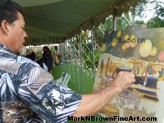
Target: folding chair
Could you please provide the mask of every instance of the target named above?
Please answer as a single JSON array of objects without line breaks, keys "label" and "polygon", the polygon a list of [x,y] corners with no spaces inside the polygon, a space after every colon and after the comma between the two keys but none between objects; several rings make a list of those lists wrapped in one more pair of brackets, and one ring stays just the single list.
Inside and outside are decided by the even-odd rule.
[{"label": "folding chair", "polygon": [[59,79],[55,80],[56,84],[58,84],[59,85],[67,88],[68,86],[67,85],[69,81],[70,77],[71,76],[67,73],[63,72],[61,75],[61,77]]}]

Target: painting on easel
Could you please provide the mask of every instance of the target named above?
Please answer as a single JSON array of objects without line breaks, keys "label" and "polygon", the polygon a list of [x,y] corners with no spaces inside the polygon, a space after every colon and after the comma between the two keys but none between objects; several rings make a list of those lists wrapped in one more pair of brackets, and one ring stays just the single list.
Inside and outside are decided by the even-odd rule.
[{"label": "painting on easel", "polygon": [[[96,91],[107,86],[111,84],[114,78],[117,76],[118,72],[122,70],[131,71],[135,74],[136,82],[132,85],[126,90],[113,99],[113,101],[106,106],[99,113],[106,116],[122,116],[126,117],[130,116],[151,117],[157,117],[158,121],[155,122],[160,123],[164,120],[164,97],[163,99],[164,91],[164,36],[163,31],[164,33],[164,28],[157,28],[155,29],[140,29],[132,31],[115,31],[113,36],[111,39],[112,31],[108,38],[110,41],[107,40],[102,46],[103,53],[101,54],[96,75],[94,87],[94,91]],[[127,123],[138,123],[138,121],[130,121]],[[151,123],[151,121],[145,122],[143,123]]]}]

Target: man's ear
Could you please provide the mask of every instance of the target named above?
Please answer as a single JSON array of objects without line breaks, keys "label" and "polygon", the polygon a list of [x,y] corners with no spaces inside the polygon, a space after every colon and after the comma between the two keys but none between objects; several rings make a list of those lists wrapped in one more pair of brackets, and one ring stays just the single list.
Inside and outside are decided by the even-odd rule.
[{"label": "man's ear", "polygon": [[5,20],[4,19],[1,23],[1,28],[3,32],[7,35],[8,35],[9,27],[8,29],[9,23]]}]

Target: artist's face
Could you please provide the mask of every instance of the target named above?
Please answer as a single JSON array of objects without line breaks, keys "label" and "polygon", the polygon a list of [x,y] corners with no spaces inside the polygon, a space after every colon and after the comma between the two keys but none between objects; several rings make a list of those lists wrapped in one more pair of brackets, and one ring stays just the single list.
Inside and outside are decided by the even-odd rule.
[{"label": "artist's face", "polygon": [[20,54],[21,53],[24,46],[23,44],[25,43],[25,37],[27,37],[27,34],[24,29],[25,27],[25,22],[23,17],[21,13],[18,12],[18,19],[13,22],[13,23],[9,25],[8,38],[7,42],[6,43],[7,47],[16,54]]}]

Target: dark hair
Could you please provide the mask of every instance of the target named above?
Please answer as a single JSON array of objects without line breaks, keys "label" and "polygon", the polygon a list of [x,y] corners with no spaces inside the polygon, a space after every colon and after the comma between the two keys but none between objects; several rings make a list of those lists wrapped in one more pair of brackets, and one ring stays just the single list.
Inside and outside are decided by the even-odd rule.
[{"label": "dark hair", "polygon": [[51,50],[46,46],[45,46],[42,48],[47,50],[46,51],[51,53]]},{"label": "dark hair", "polygon": [[21,6],[14,2],[10,0],[1,0],[0,3],[0,22],[1,24],[3,20],[5,20],[9,23],[11,24],[13,22],[18,19],[17,11],[18,12],[20,12],[23,16],[23,10]]}]

